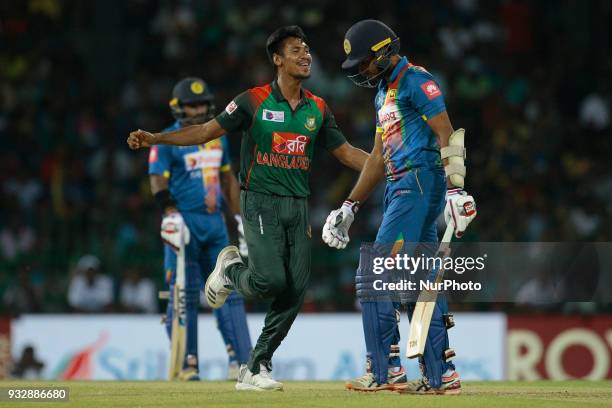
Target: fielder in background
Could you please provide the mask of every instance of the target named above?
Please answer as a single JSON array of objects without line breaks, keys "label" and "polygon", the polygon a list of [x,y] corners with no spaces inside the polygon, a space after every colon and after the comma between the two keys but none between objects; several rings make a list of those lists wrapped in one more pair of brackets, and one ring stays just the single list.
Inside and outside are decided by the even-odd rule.
[{"label": "fielder in background", "polygon": [[[216,259],[221,249],[228,245],[228,236],[222,212],[222,196],[238,224],[240,254],[246,258],[247,251],[239,209],[239,185],[230,165],[228,142],[224,136],[207,143],[188,147],[162,145],[150,147],[149,172],[152,192],[163,213],[161,232],[162,238],[166,244],[164,265],[170,294],[167,311],[166,326],[168,335],[172,341],[173,308],[177,258],[181,242],[185,242],[185,274],[186,342],[186,351],[182,367],[178,367],[176,378],[184,380],[199,380],[197,320],[200,292],[203,287],[203,273],[208,274],[214,267]],[[237,379],[239,365],[247,362],[252,347],[248,330],[243,298],[234,292],[222,307],[214,311],[229,357],[228,379]],[[176,84],[169,104],[176,122],[163,132],[176,130],[182,127],[206,122],[215,116],[215,110],[212,94],[204,81],[198,78],[185,78]],[[182,230],[186,236],[180,236]]]},{"label": "fielder in background", "polygon": [[[331,212],[324,227],[323,240],[332,247],[343,249],[349,241],[348,230],[360,205],[370,194],[384,175],[387,181],[384,199],[384,215],[375,242],[400,248],[409,243],[438,243],[436,220],[444,208],[447,223],[452,216],[455,224],[455,235],[459,237],[476,214],[474,199],[463,191],[465,173],[464,158],[463,129],[454,130],[448,117],[442,93],[432,75],[423,68],[412,64],[406,58],[399,55],[400,40],[392,30],[380,21],[364,20],[353,25],[345,34],[344,49],[347,57],[341,66],[357,85],[378,89],[375,97],[376,127],[374,147],[354,188],[340,209]],[[373,289],[371,285],[363,284],[357,275],[357,294],[360,299],[368,363],[366,374],[348,383],[347,388],[363,391],[398,390],[405,392],[440,394],[460,393],[461,387],[458,374],[451,360],[455,353],[450,349],[447,331],[453,324],[445,298],[439,295],[433,314],[423,355],[419,360],[423,378],[408,382],[400,361],[398,320],[400,303],[370,301]],[[408,304],[408,315],[411,320],[415,305]]]}]

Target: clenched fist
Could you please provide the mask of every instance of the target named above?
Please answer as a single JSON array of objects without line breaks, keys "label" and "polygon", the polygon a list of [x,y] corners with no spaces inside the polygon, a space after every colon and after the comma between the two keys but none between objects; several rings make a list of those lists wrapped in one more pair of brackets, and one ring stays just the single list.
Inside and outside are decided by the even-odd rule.
[{"label": "clenched fist", "polygon": [[139,129],[136,131],[131,132],[127,140],[127,144],[129,145],[130,149],[135,150],[142,148],[154,146],[155,142],[155,137],[152,133]]},{"label": "clenched fist", "polygon": [[348,231],[354,219],[354,216],[358,208],[359,203],[347,199],[340,208],[331,212],[327,219],[322,232],[322,239],[328,246],[339,249],[344,249],[350,241]]}]

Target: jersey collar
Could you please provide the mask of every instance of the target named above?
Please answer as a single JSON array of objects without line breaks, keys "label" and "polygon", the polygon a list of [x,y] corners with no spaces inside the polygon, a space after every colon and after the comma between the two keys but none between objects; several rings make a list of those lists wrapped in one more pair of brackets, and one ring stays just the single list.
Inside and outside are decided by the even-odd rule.
[{"label": "jersey collar", "polygon": [[388,83],[392,83],[397,77],[402,69],[410,62],[408,60],[404,55],[396,65],[393,70],[388,80],[386,81],[380,81],[379,88],[383,88],[383,89],[387,87]]},{"label": "jersey collar", "polygon": [[[272,82],[271,86],[272,90],[272,94],[278,103],[284,101],[288,103],[288,102],[281,92],[276,79]],[[302,88],[300,88],[300,101],[297,106],[295,110],[299,109],[302,106],[308,103],[308,99],[305,97],[304,92]]]},{"label": "jersey collar", "polygon": [[408,60],[406,57],[402,57],[398,63],[396,65],[393,70],[389,79],[389,82],[393,82],[395,80],[402,69],[402,68],[408,64]]}]

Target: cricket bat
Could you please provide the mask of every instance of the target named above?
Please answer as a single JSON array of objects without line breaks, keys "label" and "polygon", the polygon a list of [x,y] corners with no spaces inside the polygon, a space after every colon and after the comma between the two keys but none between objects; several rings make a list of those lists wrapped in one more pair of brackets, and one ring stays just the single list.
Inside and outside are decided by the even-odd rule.
[{"label": "cricket bat", "polygon": [[[423,355],[431,320],[436,302],[437,294],[437,290],[423,290],[419,295],[412,318],[410,322],[410,331],[407,346],[406,357],[411,358],[419,357]],[[452,219],[448,223],[437,253],[442,254],[446,258],[450,253],[449,249],[454,229],[454,223]],[[442,262],[441,268],[436,273],[435,280],[436,284],[442,281],[444,274],[444,262]]]},{"label": "cricket bat", "polygon": [[186,303],[185,280],[185,249],[184,234],[181,230],[181,235],[179,249],[177,254],[176,277],[173,292],[173,304],[172,306],[173,312],[170,361],[169,368],[168,379],[173,380],[178,379],[185,359],[187,330],[186,325]]}]

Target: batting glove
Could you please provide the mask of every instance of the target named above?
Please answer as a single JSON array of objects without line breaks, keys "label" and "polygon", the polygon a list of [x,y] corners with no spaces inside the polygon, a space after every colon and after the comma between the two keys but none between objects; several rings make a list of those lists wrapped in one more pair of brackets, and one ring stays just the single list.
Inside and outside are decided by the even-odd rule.
[{"label": "batting glove", "polygon": [[474,198],[458,187],[447,191],[446,200],[446,204],[444,214],[447,225],[451,219],[454,221],[455,229],[455,235],[457,238],[461,238],[469,224],[477,216],[476,204]]},{"label": "batting glove", "polygon": [[181,243],[181,234],[185,246],[190,242],[190,233],[188,228],[186,225],[182,216],[179,212],[173,212],[163,217],[161,225],[161,237],[164,242],[172,247],[175,251],[179,250]]},{"label": "batting glove", "polygon": [[340,208],[331,212],[327,218],[323,228],[322,237],[323,240],[328,246],[339,249],[344,249],[350,241],[348,231],[354,219],[354,216],[358,209],[359,203],[351,200],[346,200]]}]

